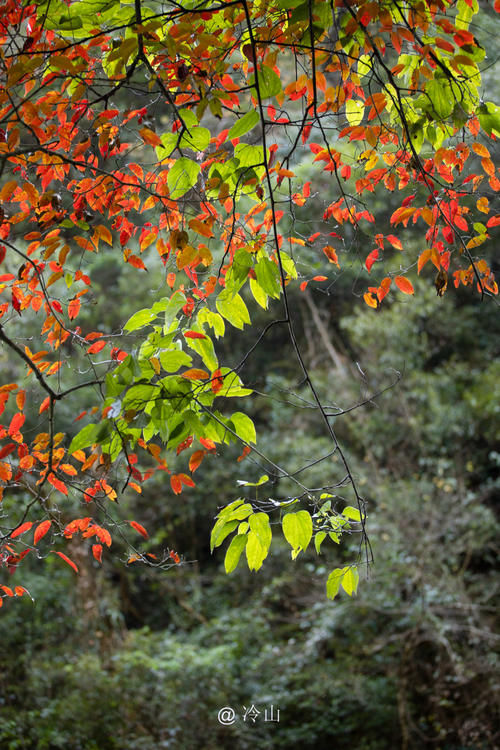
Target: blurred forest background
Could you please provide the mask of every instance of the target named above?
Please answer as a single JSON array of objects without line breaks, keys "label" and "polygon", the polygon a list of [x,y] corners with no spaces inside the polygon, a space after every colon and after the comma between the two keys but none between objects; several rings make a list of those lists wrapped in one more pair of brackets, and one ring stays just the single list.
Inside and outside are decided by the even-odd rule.
[{"label": "blurred forest background", "polygon": [[[219,508],[239,496],[238,479],[255,480],[263,472],[249,457],[239,463],[237,446],[205,460],[194,476],[198,486],[174,497],[165,474],[146,483],[142,496],[128,490],[119,498],[118,515],[142,522],[153,534],[141,549],[153,551],[167,547],[177,550],[185,563],[167,572],[126,564],[128,550],[117,538],[100,567],[78,539],[68,549],[81,570],[78,577],[55,556],[22,563],[22,582],[34,597],[5,602],[0,620],[0,750],[213,750],[220,748],[373,750],[435,748],[441,750],[492,750],[500,746],[498,711],[497,557],[500,450],[500,325],[497,303],[462,287],[438,298],[432,283],[433,268],[424,268],[413,299],[395,293],[375,312],[361,300],[368,276],[362,264],[372,240],[354,233],[339,252],[340,270],[303,248],[302,268],[329,276],[329,282],[310,284],[305,292],[288,287],[301,347],[323,400],[337,410],[368,400],[366,404],[336,418],[335,428],[368,503],[368,531],[376,562],[362,577],[357,598],[326,599],[325,584],[329,571],[356,558],[359,539],[323,547],[321,557],[311,549],[292,563],[288,544],[277,540],[261,571],[252,574],[242,565],[228,577],[223,568],[224,549],[209,554],[210,531]],[[331,450],[302,388],[287,333],[275,325],[247,362],[242,378],[256,393],[243,407],[256,423],[260,450],[294,470]],[[97,280],[80,325],[118,331],[130,315],[162,292],[166,275],[159,262],[140,278],[112,249],[95,257],[92,277]],[[252,343],[233,328],[222,340],[221,360],[229,365],[239,362]],[[323,200],[318,199],[318,217],[296,210],[296,231],[307,237],[319,228]],[[1,380],[22,382],[21,369],[4,348],[0,352]],[[279,301],[266,312],[249,303],[254,334],[279,315]],[[386,228],[392,211],[390,194],[374,196],[373,212]],[[332,482],[328,461],[312,467],[309,478],[318,487]],[[218,710],[230,705],[239,717],[228,727],[218,723]],[[77,392],[63,430],[89,405],[78,401]],[[424,239],[414,227],[407,228],[404,243],[418,247]],[[241,716],[252,703],[262,712],[254,724]],[[273,705],[280,722],[263,722],[263,713]],[[44,427],[33,404],[32,433]],[[82,379],[75,351],[74,372],[64,377]],[[323,172],[323,194],[334,189]],[[278,496],[288,491],[284,484],[270,489]],[[404,259],[394,252],[393,272]],[[300,177],[307,179],[308,162],[304,160]],[[23,321],[22,335],[30,339],[29,325]],[[500,264],[488,259],[498,279]],[[493,67],[486,79],[495,88]]]}]

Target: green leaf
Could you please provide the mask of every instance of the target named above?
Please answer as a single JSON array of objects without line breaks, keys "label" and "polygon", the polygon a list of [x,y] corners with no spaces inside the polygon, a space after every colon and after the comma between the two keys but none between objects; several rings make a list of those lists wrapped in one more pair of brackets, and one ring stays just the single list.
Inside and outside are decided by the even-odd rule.
[{"label": "green leaf", "polygon": [[240,137],[254,128],[259,123],[260,119],[258,112],[253,109],[248,112],[233,125],[229,131],[226,140],[230,140]]},{"label": "green leaf", "polygon": [[256,487],[266,483],[270,480],[268,475],[262,475],[257,482],[252,482],[244,480],[237,480],[238,485],[243,486],[247,486]]},{"label": "green leaf", "polygon": [[251,145],[246,143],[239,143],[235,148],[234,153],[239,163],[239,167],[254,167],[263,166],[264,162],[263,154],[264,154],[262,146]]},{"label": "green leaf", "polygon": [[222,396],[227,398],[232,397],[243,397],[253,393],[254,392],[250,389],[242,387],[242,382],[237,374],[226,367],[222,367],[220,370],[223,377],[223,385],[217,396]]},{"label": "green leaf", "polygon": [[272,539],[272,533],[269,518],[266,513],[261,512],[259,513],[255,513],[250,516],[248,520],[251,531],[257,536],[262,546],[268,550]]},{"label": "green leaf", "polygon": [[129,319],[125,324],[124,329],[128,331],[133,331],[143,327],[147,325],[156,318],[156,314],[150,309],[143,309],[138,311],[133,315]]},{"label": "green leaf", "polygon": [[187,338],[186,341],[187,345],[193,350],[198,353],[206,367],[211,371],[218,369],[218,361],[212,340],[208,337],[204,339],[195,339]]},{"label": "green leaf", "polygon": [[255,272],[258,283],[267,295],[275,298],[279,298],[281,294],[280,276],[278,266],[268,258],[264,257],[259,260],[255,267]]},{"label": "green leaf", "polygon": [[358,585],[359,581],[359,573],[356,566],[350,566],[352,567],[344,568],[345,572],[341,582],[342,587],[349,596],[351,596],[357,592]]},{"label": "green leaf", "polygon": [[314,544],[315,542],[315,547],[317,554],[320,554],[320,548],[322,543],[326,536],[326,532],[322,531],[320,531],[315,534]]},{"label": "green leaf", "polygon": [[[280,78],[273,69],[265,65],[261,65],[258,70],[258,79],[260,94],[263,99],[278,95],[282,90],[282,86]],[[251,86],[255,86],[255,75],[251,75],[249,82]]]},{"label": "green leaf", "polygon": [[355,521],[360,522],[361,520],[361,515],[359,509],[355,508],[351,506],[348,506],[343,509],[342,514],[345,517]]},{"label": "green leaf", "polygon": [[256,443],[256,430],[253,422],[245,413],[236,412],[231,415],[230,422],[239,438],[246,442]]},{"label": "green leaf", "polygon": [[350,126],[356,126],[360,125],[363,119],[364,115],[364,105],[362,101],[358,100],[349,99],[345,105],[346,116]]},{"label": "green leaf", "polygon": [[211,135],[210,131],[206,128],[202,127],[192,127],[189,131],[184,133],[180,141],[180,148],[188,148],[197,152],[202,152],[207,148],[210,143]]},{"label": "green leaf", "polygon": [[[224,512],[224,520],[227,522],[234,520],[238,520],[239,521],[243,520],[253,513],[253,508],[248,502],[243,504],[239,505],[235,508],[228,514]],[[218,517],[223,517],[220,513]]]},{"label": "green leaf", "polygon": [[326,592],[328,598],[333,600],[339,592],[341,582],[345,572],[347,568],[337,568],[331,572],[327,580],[326,587]]},{"label": "green leaf", "polygon": [[262,565],[268,553],[269,545],[263,545],[258,536],[252,529],[248,534],[246,549],[246,554],[249,570],[253,570],[257,571]]},{"label": "green leaf", "polygon": [[76,451],[90,446],[103,440],[109,433],[109,424],[107,419],[105,422],[98,424],[89,424],[82,428],[73,438],[69,447],[68,452],[70,455]]},{"label": "green leaf", "polygon": [[451,114],[455,105],[454,99],[451,95],[450,88],[445,82],[442,82],[438,79],[432,79],[427,85],[425,89],[425,94],[431,101],[433,109],[439,119],[443,120],[449,117]]},{"label": "green leaf", "polygon": [[212,328],[217,339],[225,335],[225,324],[221,315],[206,308],[200,310],[197,316],[197,322],[201,327],[205,323],[209,325]]},{"label": "green leaf", "polygon": [[244,325],[250,323],[250,317],[246,306],[242,298],[239,294],[232,295],[225,289],[218,297],[216,301],[216,305],[218,312],[236,328],[243,329]]},{"label": "green leaf", "polygon": [[268,296],[260,285],[257,280],[250,278],[250,289],[256,301],[263,309],[267,309],[268,305]]},{"label": "green leaf", "polygon": [[232,540],[226,552],[224,564],[226,573],[229,574],[237,567],[242,552],[248,540],[248,535],[246,534],[242,535],[238,533]]},{"label": "green leaf", "polygon": [[201,168],[200,164],[186,157],[180,157],[173,165],[168,172],[167,183],[170,193],[170,198],[175,201],[184,195],[196,184]]},{"label": "green leaf", "polygon": [[500,139],[500,108],[491,102],[487,102],[479,106],[478,111],[478,117],[481,127],[489,136],[493,135]]},{"label": "green leaf", "polygon": [[296,554],[302,550],[306,549],[312,537],[312,519],[310,513],[304,510],[293,513],[288,513],[284,516],[282,524],[284,536],[291,546]]},{"label": "green leaf", "polygon": [[352,596],[355,592],[356,594],[359,581],[359,573],[356,566],[350,566],[342,568],[338,568],[331,572],[328,578],[326,586],[328,599],[334,599],[338,592],[341,585],[347,595]]},{"label": "green leaf", "polygon": [[226,522],[222,520],[222,522],[217,521],[212,530],[210,544],[211,552],[213,552],[214,548],[221,545],[228,535],[238,527],[240,521],[236,520],[230,522]]},{"label": "green leaf", "polygon": [[163,368],[167,372],[177,372],[181,366],[190,366],[192,362],[192,357],[182,350],[173,350],[169,351],[161,352],[159,356],[160,362]]},{"label": "green leaf", "polygon": [[167,333],[171,325],[174,321],[180,309],[182,308],[186,301],[185,295],[181,291],[176,291],[171,297],[168,301],[168,303],[165,309],[165,333]]}]

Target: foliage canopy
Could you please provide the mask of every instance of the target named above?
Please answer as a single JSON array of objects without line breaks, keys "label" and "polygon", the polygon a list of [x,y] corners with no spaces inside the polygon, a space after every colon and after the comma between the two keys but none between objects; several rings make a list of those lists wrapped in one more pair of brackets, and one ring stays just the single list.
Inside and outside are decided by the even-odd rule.
[{"label": "foliage canopy", "polygon": [[[173,496],[190,490],[196,469],[226,443],[242,445],[241,457],[262,466],[260,476],[241,483],[245,494],[220,510],[211,535],[212,550],[229,541],[224,564],[231,573],[244,551],[250,569],[258,571],[269,552],[274,517],[279,520],[294,559],[314,541],[318,554],[325,540],[338,544],[344,534],[360,533],[360,560],[370,561],[365,504],[332,425],[342,410],[322,402],[298,342],[289,289],[331,281],[318,271],[320,257],[334,274],[356,255],[374,284],[358,293],[375,312],[389,295],[414,295],[413,274],[430,275],[440,297],[459,286],[475,287],[483,298],[499,292],[488,262],[476,254],[500,223],[490,204],[500,185],[491,151],[500,135],[500,108],[483,98],[481,72],[486,54],[471,30],[478,0],[399,2],[269,0],[185,3],[51,0],[25,5],[9,0],[0,6],[0,174],[1,341],[11,357],[26,365],[28,381],[1,385],[0,472],[2,503],[0,560],[12,572],[27,555],[56,554],[77,571],[77,565],[64,551],[64,541],[81,534],[99,562],[116,533],[128,540],[129,561],[164,567],[180,563],[178,551],[146,551],[134,540],[149,537],[142,523],[122,520],[113,508],[125,489],[141,494],[144,483],[157,472],[166,472]],[[309,393],[305,406],[317,412],[330,442],[331,484],[317,489],[303,481],[303,469],[291,471],[260,452],[254,423],[242,408],[253,389],[245,382],[245,367],[259,343],[277,325],[286,331]],[[129,271],[130,295],[153,297],[128,316],[115,309],[116,327],[106,329],[92,308],[106,302],[106,288],[99,290],[99,253],[120,260]],[[257,308],[271,311],[266,325],[251,337],[245,354],[238,363],[223,361],[225,329],[250,327]],[[356,592],[359,575],[356,564],[334,569],[327,580],[327,595]],[[276,500],[266,488],[282,478],[294,488]],[[409,224],[422,228],[422,243],[416,250],[405,236]],[[147,273],[162,268],[162,288],[152,294]],[[2,585],[3,597],[25,594],[25,588]],[[306,229],[319,203],[321,207],[312,234]],[[380,196],[391,211],[376,209]],[[84,398],[85,411],[71,409]]]}]

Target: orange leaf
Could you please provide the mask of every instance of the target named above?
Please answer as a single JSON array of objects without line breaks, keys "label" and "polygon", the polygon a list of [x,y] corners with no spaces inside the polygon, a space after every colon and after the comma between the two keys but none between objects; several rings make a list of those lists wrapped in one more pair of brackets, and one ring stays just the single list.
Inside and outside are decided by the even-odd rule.
[{"label": "orange leaf", "polygon": [[191,456],[189,460],[189,469],[193,474],[200,465],[203,460],[205,455],[206,455],[206,451],[200,450],[196,450]]},{"label": "orange leaf", "polygon": [[81,306],[80,299],[74,298],[69,302],[68,309],[68,317],[72,320],[77,317]]},{"label": "orange leaf", "polygon": [[182,373],[181,377],[192,380],[204,380],[209,378],[209,374],[205,371],[200,369],[195,368],[191,368]]},{"label": "orange leaf", "polygon": [[161,140],[159,136],[155,132],[150,129],[145,127],[139,130],[139,135],[140,134],[145,143],[154,147],[161,145]]},{"label": "orange leaf", "polygon": [[69,565],[73,568],[76,573],[78,573],[78,568],[76,564],[67,557],[64,553],[57,551],[52,551],[56,554],[62,559]]},{"label": "orange leaf", "polygon": [[477,143],[472,144],[472,149],[478,156],[489,158],[490,156],[490,152],[486,146],[480,143],[475,142]]},{"label": "orange leaf", "polygon": [[419,256],[418,261],[418,273],[420,274],[421,271],[424,266],[430,258],[431,256],[432,251],[430,248],[426,248]]},{"label": "orange leaf", "polygon": [[33,526],[32,522],[26,522],[18,526],[11,534],[9,538],[14,539],[21,535],[27,531]]},{"label": "orange leaf", "polygon": [[52,473],[50,473],[47,478],[49,482],[54,488],[58,490],[62,493],[67,496],[68,492],[66,485],[60,480]]},{"label": "orange leaf", "polygon": [[391,285],[391,280],[389,277],[385,277],[382,281],[377,291],[378,299],[381,303],[387,294]]},{"label": "orange leaf", "polygon": [[129,521],[130,526],[139,533],[146,539],[150,536],[149,535],[146,529],[140,524],[135,521]]},{"label": "orange leaf", "polygon": [[335,265],[339,268],[340,268],[339,263],[339,259],[337,258],[337,254],[334,248],[330,245],[326,245],[323,249],[323,251],[326,256],[330,262],[331,263],[335,263]]},{"label": "orange leaf", "polygon": [[192,230],[198,234],[207,238],[210,238],[214,236],[212,231],[211,226],[213,219],[208,222],[203,221],[194,218],[189,221],[189,226]]},{"label": "orange leaf", "polygon": [[128,256],[126,260],[131,265],[136,268],[144,270],[146,269],[146,267],[143,262],[139,257],[134,254],[133,254],[129,256]]},{"label": "orange leaf", "polygon": [[181,473],[182,474],[172,475],[170,481],[172,489],[176,495],[182,493],[182,485],[190,487],[194,487],[195,483],[188,475]]},{"label": "orange leaf", "polygon": [[92,553],[95,559],[100,563],[102,563],[102,552],[103,548],[101,544],[95,544],[93,545],[92,546]]},{"label": "orange leaf", "polygon": [[52,521],[50,520],[45,520],[39,524],[35,530],[34,535],[34,545],[36,545],[40,540],[48,531],[51,525]]},{"label": "orange leaf", "polygon": [[485,172],[491,176],[494,176],[495,172],[495,169],[493,161],[489,158],[486,157],[481,160],[481,163],[483,168]]},{"label": "orange leaf", "polygon": [[24,390],[20,390],[17,394],[16,396],[16,400],[17,408],[21,411],[23,410],[25,402],[25,399],[26,395]]},{"label": "orange leaf", "polygon": [[379,305],[379,303],[377,295],[375,292],[366,292],[363,297],[364,300],[367,305],[375,309],[377,309]]},{"label": "orange leaf", "polygon": [[19,412],[13,416],[9,426],[8,433],[11,436],[17,433],[23,425],[25,420],[25,415]]},{"label": "orange leaf", "polygon": [[7,462],[0,461],[0,480],[6,482],[10,480],[12,476],[12,470],[10,466]]},{"label": "orange leaf", "polygon": [[47,396],[42,402],[39,409],[39,414],[43,413],[43,412],[49,408],[50,404],[50,396]]},{"label": "orange leaf", "polygon": [[399,290],[406,294],[413,295],[414,293],[414,289],[410,281],[406,277],[400,276],[395,276],[394,281]]}]

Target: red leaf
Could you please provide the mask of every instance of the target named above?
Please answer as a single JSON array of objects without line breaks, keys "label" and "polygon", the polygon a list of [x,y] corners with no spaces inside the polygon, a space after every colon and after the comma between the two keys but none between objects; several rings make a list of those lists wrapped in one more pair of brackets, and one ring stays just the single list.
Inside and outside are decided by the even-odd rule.
[{"label": "red leaf", "polygon": [[186,338],[197,339],[203,339],[207,338],[205,334],[190,330],[183,333]]},{"label": "red leaf", "polygon": [[52,551],[56,554],[62,559],[69,565],[73,568],[76,573],[78,573],[78,568],[76,564],[67,557],[64,553],[57,551]]},{"label": "red leaf", "polygon": [[101,339],[90,346],[87,351],[88,354],[92,354],[97,353],[103,349],[106,345],[106,341],[105,341]]},{"label": "red leaf", "polygon": [[222,389],[224,380],[220,369],[217,369],[212,373],[211,388],[214,394],[216,394]]},{"label": "red leaf", "polygon": [[48,531],[51,525],[52,521],[50,520],[45,520],[38,525],[34,533],[34,545],[36,545],[40,540]]},{"label": "red leaf", "polygon": [[18,526],[10,535],[10,539],[14,539],[21,535],[27,531],[33,526],[32,522],[26,522]]},{"label": "red leaf", "polygon": [[216,445],[214,441],[202,437],[202,438],[199,439],[200,443],[208,450],[211,451],[215,451],[216,447]]},{"label": "red leaf", "polygon": [[178,554],[175,551],[171,550],[169,554],[170,557],[175,563],[176,564],[180,563],[180,558]]},{"label": "red leaf", "polygon": [[95,544],[93,545],[92,546],[92,553],[95,559],[100,563],[102,563],[102,550],[103,548],[101,544]]},{"label": "red leaf", "polygon": [[401,242],[396,236],[392,235],[387,235],[386,238],[391,244],[395,249],[402,251],[403,247]]},{"label": "red leaf", "polygon": [[170,479],[171,488],[175,494],[180,494],[182,491],[182,483],[178,477],[177,475],[172,475]]},{"label": "red leaf", "polygon": [[135,521],[129,521],[130,526],[139,533],[146,539],[150,536],[149,535],[146,529],[140,524]]},{"label": "red leaf", "polygon": [[195,483],[187,474],[181,473],[182,474],[172,475],[170,481],[172,489],[176,495],[182,493],[182,485],[190,487],[195,487]]},{"label": "red leaf", "polygon": [[23,425],[25,420],[25,414],[18,412],[13,417],[11,421],[9,426],[8,433],[11,436],[17,433]]},{"label": "red leaf", "polygon": [[242,453],[237,459],[238,462],[241,462],[251,451],[251,450],[250,446],[244,446]]},{"label": "red leaf", "polygon": [[366,259],[365,264],[365,265],[367,269],[369,273],[370,272],[373,265],[378,258],[379,256],[379,251],[377,248],[372,251],[369,254]]},{"label": "red leaf", "polygon": [[414,289],[410,281],[406,277],[400,276],[396,276],[394,279],[395,284],[402,292],[406,294],[413,295],[414,293]]}]

